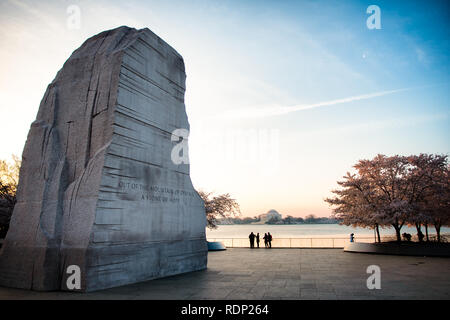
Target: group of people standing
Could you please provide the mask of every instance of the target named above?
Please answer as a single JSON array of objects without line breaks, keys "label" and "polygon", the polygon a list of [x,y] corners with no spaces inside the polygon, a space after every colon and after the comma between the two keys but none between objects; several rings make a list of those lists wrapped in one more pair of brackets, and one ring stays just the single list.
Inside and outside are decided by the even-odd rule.
[{"label": "group of people standing", "polygon": [[[255,235],[252,231],[249,236],[250,246],[250,248],[255,248],[255,241],[256,239],[257,248],[261,247],[260,246],[260,234],[258,233]],[[270,233],[270,232],[266,233],[265,232],[263,239],[264,239],[264,243],[266,248],[271,248],[272,236]]]}]

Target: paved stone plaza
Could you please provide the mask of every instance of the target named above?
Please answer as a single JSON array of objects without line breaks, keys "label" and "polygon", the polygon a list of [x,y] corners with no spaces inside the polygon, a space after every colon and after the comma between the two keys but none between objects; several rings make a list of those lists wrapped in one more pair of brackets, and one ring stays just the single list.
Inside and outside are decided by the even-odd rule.
[{"label": "paved stone plaza", "polygon": [[[409,257],[346,253],[339,249],[235,249],[219,252],[208,252],[208,270],[201,271],[90,293],[44,292],[36,292],[0,287],[0,299],[450,299],[450,258]],[[366,282],[368,275],[365,268],[370,265],[378,265],[381,269],[381,290],[367,290]]]}]

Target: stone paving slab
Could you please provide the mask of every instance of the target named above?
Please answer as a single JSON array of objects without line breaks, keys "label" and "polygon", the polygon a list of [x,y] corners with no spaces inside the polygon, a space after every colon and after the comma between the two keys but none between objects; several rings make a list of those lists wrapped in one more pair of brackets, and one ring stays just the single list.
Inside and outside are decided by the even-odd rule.
[{"label": "stone paving slab", "polygon": [[[234,248],[225,251],[209,252],[207,270],[201,271],[89,293],[51,292],[38,292],[0,287],[0,299],[168,299],[198,300],[206,299],[269,300],[317,299],[450,299],[450,258],[393,256],[376,255],[344,252],[340,249],[256,249]],[[365,284],[369,275],[365,272],[369,265],[378,265],[381,270],[381,290],[369,290]]]}]

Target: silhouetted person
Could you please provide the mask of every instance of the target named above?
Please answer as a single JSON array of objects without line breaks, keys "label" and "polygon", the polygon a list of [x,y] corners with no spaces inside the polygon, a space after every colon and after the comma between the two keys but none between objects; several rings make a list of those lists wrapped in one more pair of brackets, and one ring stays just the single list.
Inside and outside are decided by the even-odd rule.
[{"label": "silhouetted person", "polygon": [[354,233],[351,233],[350,236],[350,242],[354,242]]},{"label": "silhouetted person", "polygon": [[254,248],[254,244],[255,236],[252,231],[250,235],[249,234],[250,246],[252,248]]},{"label": "silhouetted person", "polygon": [[256,238],[257,248],[259,248],[260,241],[260,237],[259,233],[257,233]]},{"label": "silhouetted person", "polygon": [[406,241],[410,242],[411,240],[411,236],[412,238],[411,234],[407,233],[403,233],[402,235]]},{"label": "silhouetted person", "polygon": [[272,236],[269,231],[267,235],[268,237],[268,244],[269,248],[271,248]]},{"label": "silhouetted person", "polygon": [[265,233],[263,239],[264,239],[264,243],[266,248],[268,247],[268,238],[267,233]]}]

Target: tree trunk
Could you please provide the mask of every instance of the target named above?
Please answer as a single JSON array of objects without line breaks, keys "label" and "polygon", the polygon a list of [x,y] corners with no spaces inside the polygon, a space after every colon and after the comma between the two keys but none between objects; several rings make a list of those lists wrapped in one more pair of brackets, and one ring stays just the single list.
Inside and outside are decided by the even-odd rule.
[{"label": "tree trunk", "polygon": [[427,243],[429,240],[428,227],[428,223],[425,223],[426,238]]},{"label": "tree trunk", "polygon": [[378,239],[379,244],[381,242],[380,237],[379,226],[380,225],[376,224],[376,231]]},{"label": "tree trunk", "polygon": [[419,242],[422,242],[423,239],[420,237],[421,231],[421,223],[417,223],[416,221],[415,225],[417,230],[417,235]]},{"label": "tree trunk", "polygon": [[439,224],[435,224],[435,227],[437,235],[437,241],[439,242],[441,241],[440,232],[441,225]]},{"label": "tree trunk", "polygon": [[401,229],[398,224],[397,222],[396,224],[392,224],[396,232],[396,234],[397,242],[401,242],[401,238],[400,229]]}]

